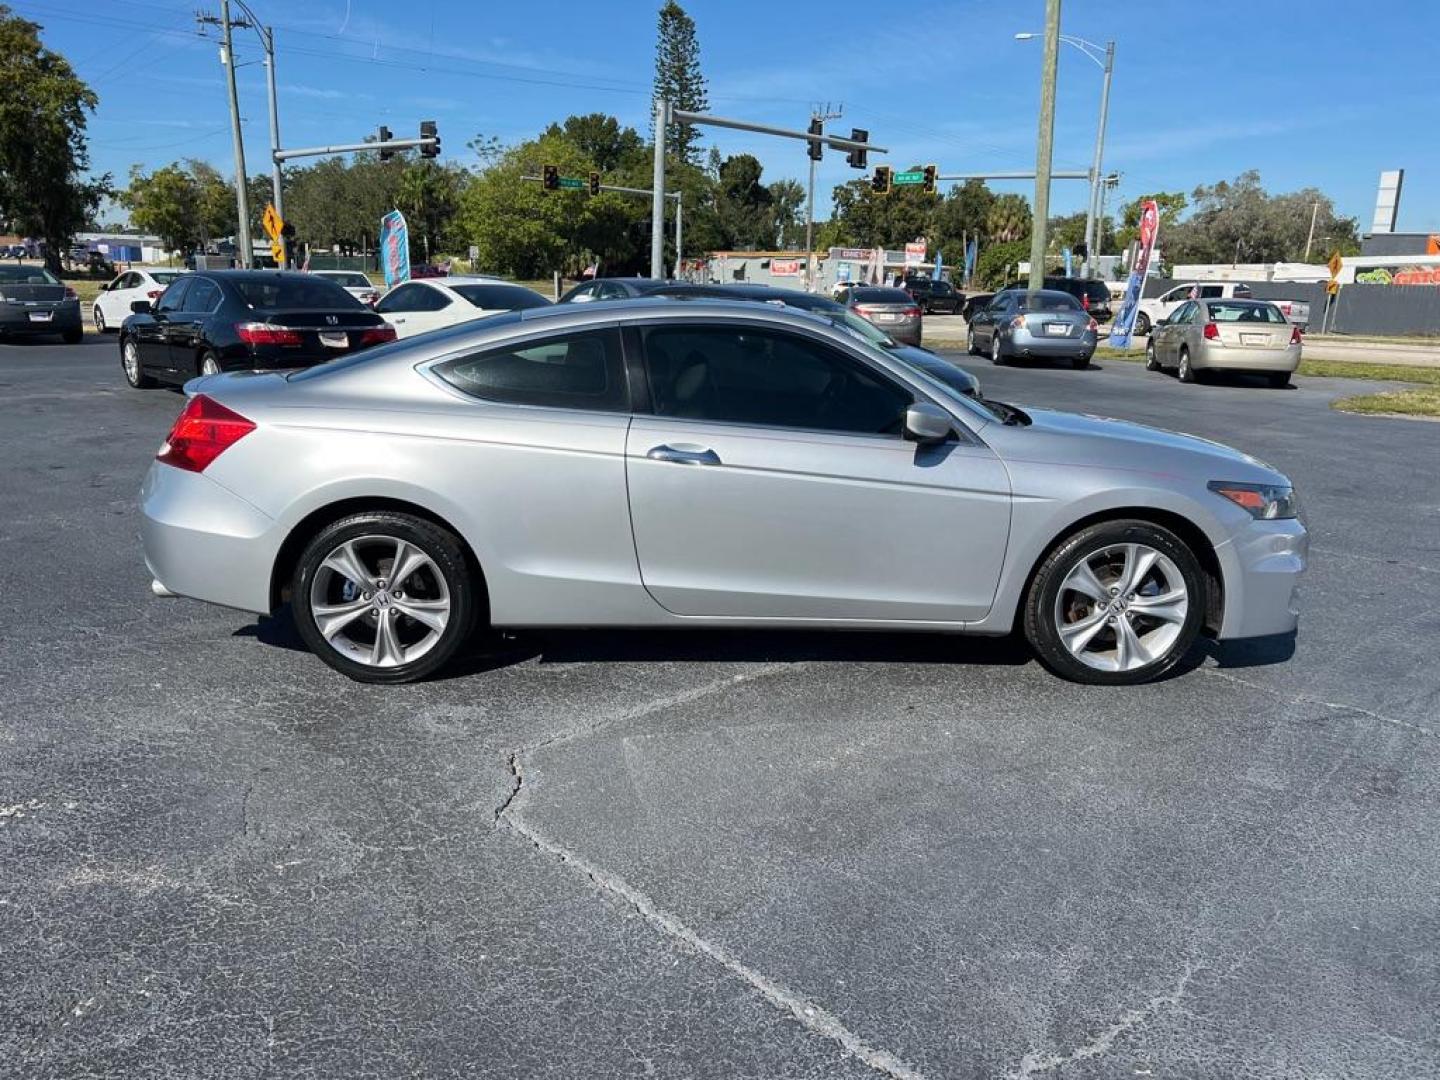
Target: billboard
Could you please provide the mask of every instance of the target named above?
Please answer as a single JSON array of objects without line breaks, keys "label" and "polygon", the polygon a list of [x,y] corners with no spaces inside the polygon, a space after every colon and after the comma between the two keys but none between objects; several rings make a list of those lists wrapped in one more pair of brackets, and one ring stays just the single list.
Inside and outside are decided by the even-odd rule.
[{"label": "billboard", "polygon": [[1383,171],[1380,176],[1376,202],[1370,232],[1375,233],[1394,233],[1397,218],[1404,173],[1404,169]]}]

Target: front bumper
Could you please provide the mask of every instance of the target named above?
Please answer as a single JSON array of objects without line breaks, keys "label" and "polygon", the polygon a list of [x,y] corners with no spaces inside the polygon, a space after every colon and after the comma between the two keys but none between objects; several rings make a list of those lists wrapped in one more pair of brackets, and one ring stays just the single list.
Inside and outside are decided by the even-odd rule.
[{"label": "front bumper", "polygon": [[1224,581],[1224,613],[1218,637],[1228,639],[1292,633],[1298,625],[1298,582],[1308,563],[1309,534],[1299,519],[1253,521],[1216,549]]},{"label": "front bumper", "polygon": [[252,612],[270,612],[270,579],[279,545],[275,521],[204,474],[198,474],[154,461],[141,487],[142,537],[145,562],[153,578],[168,591],[183,596]]}]

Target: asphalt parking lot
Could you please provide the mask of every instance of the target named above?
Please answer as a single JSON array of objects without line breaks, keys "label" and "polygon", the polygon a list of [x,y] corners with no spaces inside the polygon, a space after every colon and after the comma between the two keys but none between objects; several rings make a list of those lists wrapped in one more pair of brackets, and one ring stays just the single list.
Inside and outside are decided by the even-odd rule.
[{"label": "asphalt parking lot", "polygon": [[1286,392],[1245,384],[1187,386],[1116,360],[1089,369],[972,367],[993,397],[1146,420],[1235,444],[1289,473],[1301,491],[1314,551],[1295,647],[1212,647],[1181,675],[1142,689],[1083,688],[1056,681],[1015,644],[927,636],[565,633],[491,640],[445,679],[394,690],[351,684],[302,651],[286,623],[151,595],[137,540],[136,488],[181,399],[124,386],[112,337],[79,345],[0,345],[0,972],[0,1077],[102,1077],[1421,1077],[1440,1073],[1440,425],[1333,413],[1326,404],[1356,384],[1307,378]]}]

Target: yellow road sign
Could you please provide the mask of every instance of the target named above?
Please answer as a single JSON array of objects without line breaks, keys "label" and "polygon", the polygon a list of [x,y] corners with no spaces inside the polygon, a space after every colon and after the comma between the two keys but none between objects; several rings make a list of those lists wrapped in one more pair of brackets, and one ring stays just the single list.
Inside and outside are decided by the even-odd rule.
[{"label": "yellow road sign", "polygon": [[1326,290],[1328,295],[1336,295],[1339,290],[1339,285],[1338,281],[1332,280],[1327,283]]},{"label": "yellow road sign", "polygon": [[262,225],[266,233],[273,242],[279,242],[284,223],[273,204],[267,204],[262,216]]},{"label": "yellow road sign", "polygon": [[283,266],[285,251],[283,243],[277,240],[271,240],[270,249],[273,257],[277,263]]},{"label": "yellow road sign", "polygon": [[1333,279],[1337,278],[1342,268],[1342,260],[1339,252],[1335,250],[1332,254],[1327,264],[1331,278]]}]

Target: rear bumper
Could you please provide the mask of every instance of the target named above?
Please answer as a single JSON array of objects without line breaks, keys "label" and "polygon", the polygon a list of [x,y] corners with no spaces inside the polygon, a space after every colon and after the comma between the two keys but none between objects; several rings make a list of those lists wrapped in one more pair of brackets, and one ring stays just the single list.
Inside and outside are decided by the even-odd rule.
[{"label": "rear bumper", "polygon": [[[0,305],[0,331],[10,336],[55,334],[82,328],[80,306],[78,300],[51,308],[32,308],[10,305]],[[30,314],[49,312],[51,316],[47,321],[35,321],[30,318]]]},{"label": "rear bumper", "polygon": [[1058,357],[1091,356],[1095,350],[1097,336],[1095,332],[1087,330],[1080,336],[1059,338],[1033,334],[1027,330],[1011,330],[1008,342],[1009,350],[1013,356]]},{"label": "rear bumper", "polygon": [[157,462],[153,463],[141,487],[141,530],[145,562],[152,576],[163,588],[178,595],[252,612],[267,613],[270,609],[270,579],[279,544],[274,520],[208,477]]},{"label": "rear bumper", "polygon": [[1249,371],[1277,371],[1294,372],[1299,366],[1302,346],[1293,344],[1284,348],[1224,347],[1207,342],[1196,350],[1192,364],[1197,368]]},{"label": "rear bumper", "polygon": [[1308,533],[1298,518],[1276,521],[1255,521],[1217,549],[1224,581],[1226,605],[1218,638],[1227,639],[1265,636],[1293,632],[1298,624],[1298,583],[1308,563]]}]

